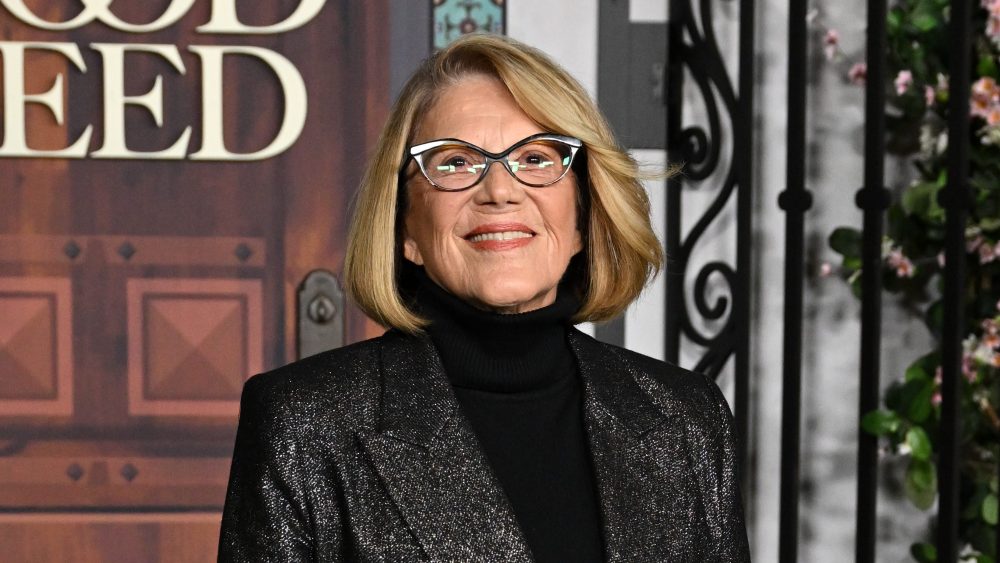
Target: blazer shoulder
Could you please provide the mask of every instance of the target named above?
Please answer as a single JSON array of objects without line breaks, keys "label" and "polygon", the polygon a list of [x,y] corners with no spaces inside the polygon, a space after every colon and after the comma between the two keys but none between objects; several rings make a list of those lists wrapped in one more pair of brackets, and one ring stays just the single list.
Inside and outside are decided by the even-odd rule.
[{"label": "blazer shoulder", "polygon": [[686,405],[692,412],[705,414],[718,412],[722,408],[730,412],[729,406],[721,390],[715,382],[704,374],[683,368],[675,364],[661,360],[618,346],[606,343],[601,343],[608,351],[617,355],[638,372],[648,392],[657,397],[668,397],[673,401]]},{"label": "blazer shoulder", "polygon": [[314,355],[251,377],[244,383],[241,404],[241,417],[245,414],[255,419],[264,420],[273,425],[289,424],[294,426],[303,422],[319,422],[327,419],[338,428],[347,429],[368,419],[369,406],[376,403],[380,387],[379,378],[380,352],[382,336]]},{"label": "blazer shoulder", "polygon": [[385,336],[380,336],[310,356],[253,376],[244,385],[269,394],[303,391],[318,387],[350,385],[377,370],[380,342]]}]

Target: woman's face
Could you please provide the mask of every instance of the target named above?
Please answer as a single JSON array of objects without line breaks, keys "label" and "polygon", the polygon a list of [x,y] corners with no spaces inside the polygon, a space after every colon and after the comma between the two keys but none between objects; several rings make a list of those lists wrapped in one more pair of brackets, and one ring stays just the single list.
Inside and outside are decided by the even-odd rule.
[{"label": "woman's face", "polygon": [[[573,255],[582,250],[582,239],[576,223],[577,182],[572,170],[557,183],[541,188],[525,186],[510,176],[502,165],[494,164],[479,184],[465,191],[445,192],[433,188],[418,170],[416,163],[411,162],[407,170],[408,207],[404,219],[404,254],[406,259],[423,266],[431,279],[458,297],[479,308],[501,312],[518,313],[543,307],[554,302],[557,286]],[[470,76],[443,90],[417,127],[414,144],[445,138],[455,138],[471,143],[491,152],[499,153],[528,136],[545,131],[521,110],[503,84],[493,77]],[[481,240],[483,233],[524,232],[509,240]]]}]

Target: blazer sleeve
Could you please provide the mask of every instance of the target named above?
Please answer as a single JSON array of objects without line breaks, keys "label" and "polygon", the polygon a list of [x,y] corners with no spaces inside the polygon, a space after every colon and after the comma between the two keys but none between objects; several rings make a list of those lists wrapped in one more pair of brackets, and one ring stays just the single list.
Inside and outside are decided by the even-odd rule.
[{"label": "blazer sleeve", "polygon": [[218,561],[223,562],[254,562],[315,561],[313,528],[306,497],[308,482],[302,469],[302,451],[296,423],[287,399],[283,400],[280,393],[274,393],[263,376],[257,375],[246,382],[242,393],[238,428],[221,527]]},{"label": "blazer sleeve", "polygon": [[712,461],[710,470],[703,475],[705,480],[703,484],[707,487],[706,498],[713,499],[716,505],[711,509],[713,533],[716,537],[717,558],[712,560],[721,562],[750,563],[749,547],[744,517],[739,474],[737,463],[737,451],[733,417],[725,398],[718,386],[712,380],[704,379],[711,390],[711,397],[714,404],[713,420],[716,431],[710,454]]}]

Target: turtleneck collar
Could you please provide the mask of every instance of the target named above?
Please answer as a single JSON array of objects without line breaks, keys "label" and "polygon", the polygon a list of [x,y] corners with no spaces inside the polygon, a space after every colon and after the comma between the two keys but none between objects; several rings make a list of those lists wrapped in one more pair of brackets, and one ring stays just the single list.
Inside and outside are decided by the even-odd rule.
[{"label": "turtleneck collar", "polygon": [[454,387],[501,393],[516,393],[546,388],[575,373],[575,362],[566,337],[572,315],[579,309],[579,301],[568,291],[560,290],[554,303],[542,308],[518,314],[502,314],[478,309],[440,287],[420,268],[415,273],[416,283],[415,302],[417,311],[431,322],[426,330],[438,351],[449,379]]}]

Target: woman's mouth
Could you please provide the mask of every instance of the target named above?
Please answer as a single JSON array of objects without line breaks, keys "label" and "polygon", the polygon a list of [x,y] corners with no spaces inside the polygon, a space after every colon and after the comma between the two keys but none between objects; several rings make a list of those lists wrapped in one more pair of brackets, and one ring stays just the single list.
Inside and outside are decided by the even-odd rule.
[{"label": "woman's mouth", "polygon": [[529,244],[535,235],[534,231],[521,224],[494,224],[480,226],[466,234],[464,238],[477,250],[497,251],[518,248]]},{"label": "woman's mouth", "polygon": [[501,232],[497,232],[477,234],[467,239],[471,242],[480,242],[490,240],[500,241],[524,238],[529,238],[533,236],[532,234],[519,231],[503,231]]}]

